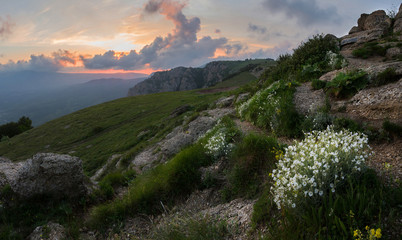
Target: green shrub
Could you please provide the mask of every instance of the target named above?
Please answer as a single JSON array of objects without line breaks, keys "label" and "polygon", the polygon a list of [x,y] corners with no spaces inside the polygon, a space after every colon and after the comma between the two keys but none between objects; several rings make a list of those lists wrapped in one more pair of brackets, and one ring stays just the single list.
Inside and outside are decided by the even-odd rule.
[{"label": "green shrub", "polygon": [[327,81],[326,87],[332,95],[338,98],[347,98],[352,96],[360,90],[366,87],[368,83],[367,73],[363,71],[351,71],[353,72],[346,73],[340,72],[332,81],[328,82]]},{"label": "green shrub", "polygon": [[318,90],[324,88],[326,86],[326,82],[324,81],[322,81],[318,79],[313,79],[311,83],[311,87],[312,86],[314,90]]},{"label": "green shrub", "polygon": [[272,199],[273,199],[270,192],[270,187],[267,187],[254,205],[251,219],[252,227],[255,228],[260,225],[266,223],[268,223],[271,218],[274,214],[272,213],[275,208],[275,204]]},{"label": "green shrub", "polygon": [[309,132],[315,130],[325,130],[328,126],[333,124],[334,118],[333,116],[332,116],[328,113],[324,111],[317,111],[316,113],[309,115],[302,121],[301,125],[301,129],[305,132]]},{"label": "green shrub", "polygon": [[[287,54],[285,55],[281,55],[277,60],[277,65],[267,70],[261,77],[262,80],[269,83],[264,86],[267,86],[276,81],[282,80],[289,81],[297,80],[298,81],[307,81],[313,78],[316,78],[323,73],[339,67],[339,60],[342,64],[342,58],[338,55],[339,51],[338,42],[330,37],[326,37],[322,35],[316,35],[306,41],[307,42],[302,42],[294,51],[292,55]],[[328,55],[329,51],[337,56],[331,59]]]},{"label": "green shrub", "polygon": [[204,149],[201,144],[197,144],[184,149],[173,158],[165,164],[162,164],[138,177],[130,184],[128,192],[122,199],[116,199],[112,202],[95,207],[91,212],[90,218],[88,223],[94,227],[100,229],[107,224],[118,221],[127,216],[139,213],[156,213],[162,211],[161,202],[168,205],[173,203],[177,197],[190,193],[194,189],[199,186],[201,182],[199,168],[207,165],[211,163],[211,159],[204,153]]},{"label": "green shrub", "polygon": [[274,83],[269,87],[258,92],[247,101],[237,107],[237,111],[242,119],[250,121],[259,127],[264,128],[278,135],[285,136],[299,136],[301,133],[299,126],[300,122],[300,118],[294,107],[293,96],[297,83],[291,82],[280,81]]},{"label": "green shrub", "polygon": [[374,86],[379,86],[394,82],[399,80],[401,76],[397,74],[394,68],[388,68],[386,69],[373,78],[371,84]]},{"label": "green shrub", "polygon": [[365,167],[364,161],[368,158],[369,151],[368,142],[368,138],[364,135],[350,132],[346,130],[338,132],[334,131],[330,126],[325,131],[314,131],[306,135],[304,140],[288,147],[284,156],[280,158],[276,169],[273,170],[272,175],[275,184],[271,189],[274,195],[274,200],[279,208],[296,208],[299,204],[310,200],[310,199],[318,201],[329,192],[335,192],[336,188],[345,181],[342,179],[353,173],[362,171]]},{"label": "green shrub", "polygon": [[[398,206],[397,202],[402,200],[402,193],[400,185],[397,189],[391,189],[383,185],[373,169],[368,169],[357,175],[349,175],[346,180],[345,184],[339,186],[334,194],[330,193],[324,196],[320,202],[314,201],[304,203],[299,207],[303,208],[303,212],[296,212],[291,209],[283,210],[279,221],[272,222],[270,234],[266,239],[352,239],[355,231],[359,229],[365,229],[366,227],[383,229],[394,221],[392,216],[394,211],[397,211]],[[279,231],[279,230],[286,225],[286,231]]]},{"label": "green shrub", "polygon": [[223,198],[227,201],[237,197],[244,197],[251,198],[257,195],[261,188],[265,174],[273,168],[276,161],[275,156],[275,152],[280,148],[275,138],[251,134],[245,137],[237,147],[232,157],[232,167],[227,176],[228,183],[222,192]]},{"label": "green shrub", "polygon": [[206,133],[204,137],[199,140],[199,142],[204,148],[206,153],[213,158],[217,159],[221,157],[226,156],[230,153],[233,148],[233,143],[242,133],[237,129],[236,125],[232,119],[228,116],[225,116],[219,120],[215,127],[211,129]]},{"label": "green shrub", "polygon": [[360,124],[353,120],[352,119],[340,117],[341,118],[336,118],[333,123],[334,127],[335,130],[339,131],[344,129],[348,129],[349,131],[356,132],[363,132],[364,130],[362,126]]},{"label": "green shrub", "polygon": [[387,120],[388,121],[384,121],[382,126],[384,130],[390,133],[391,134],[395,134],[397,136],[401,137],[402,135],[402,126],[391,122]]},{"label": "green shrub", "polygon": [[352,55],[353,53],[353,56],[361,58],[366,59],[373,56],[385,56],[386,54],[386,52],[389,47],[385,47],[378,45],[378,42],[368,42],[363,45],[363,47],[353,50]]},{"label": "green shrub", "polygon": [[151,233],[150,239],[161,240],[201,240],[224,239],[233,239],[233,235],[232,230],[225,221],[215,218],[206,216],[204,217],[197,217],[175,218],[170,220],[169,223],[161,226],[152,234]]}]

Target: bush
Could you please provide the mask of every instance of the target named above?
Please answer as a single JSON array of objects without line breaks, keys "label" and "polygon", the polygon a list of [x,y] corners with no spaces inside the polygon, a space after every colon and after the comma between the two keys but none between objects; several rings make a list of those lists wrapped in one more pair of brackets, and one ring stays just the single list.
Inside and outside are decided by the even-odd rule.
[{"label": "bush", "polygon": [[239,137],[241,133],[237,128],[236,125],[230,117],[226,116],[219,120],[215,127],[209,130],[205,135],[205,136],[200,139],[200,144],[205,148],[205,152],[210,156],[215,159],[217,159],[221,157],[226,156],[230,153],[233,147],[233,143],[237,137]]},{"label": "bush", "polygon": [[182,239],[189,240],[199,240],[222,239],[231,239],[234,237],[232,233],[230,228],[226,222],[213,217],[206,216],[204,217],[195,217],[175,218],[170,220],[168,224],[160,226],[152,235],[149,239],[162,240],[178,240]]},{"label": "bush", "polygon": [[117,199],[112,202],[95,207],[91,212],[89,222],[92,227],[100,229],[106,225],[123,219],[124,217],[138,213],[157,213],[163,210],[161,207],[161,202],[168,205],[173,203],[177,197],[190,193],[194,189],[199,186],[201,182],[199,168],[207,165],[211,163],[211,159],[204,153],[204,149],[201,144],[196,144],[183,150],[172,159],[165,164],[162,164],[138,177],[130,184],[128,192],[122,199]]},{"label": "bush", "polygon": [[331,81],[326,84],[326,87],[333,96],[337,98],[347,98],[352,96],[360,90],[366,87],[368,83],[367,73],[363,71],[351,71],[353,72],[345,73],[341,72]]},{"label": "bush", "polygon": [[[313,78],[316,78],[323,73],[334,69],[339,68],[339,64],[343,64],[343,58],[338,54],[339,52],[338,42],[330,37],[325,37],[322,35],[316,35],[306,41],[307,42],[302,42],[297,49],[294,49],[294,53],[291,55],[288,54],[280,56],[277,61],[277,65],[267,70],[262,76],[262,80],[269,82],[265,86],[280,80],[291,81],[295,80],[300,81],[307,81]],[[329,53],[335,54],[337,56],[331,58]]]},{"label": "bush", "polygon": [[318,90],[324,88],[326,86],[326,82],[324,81],[322,81],[318,79],[313,79],[311,83],[311,87],[312,86],[314,90]]},{"label": "bush", "polygon": [[391,134],[395,134],[397,136],[401,137],[402,135],[402,126],[391,122],[387,120],[388,121],[384,121],[382,126],[384,130],[390,133]]},{"label": "bush", "polygon": [[389,47],[383,47],[379,45],[378,46],[378,42],[368,42],[363,45],[363,47],[353,50],[352,55],[353,53],[353,56],[361,58],[366,59],[373,56],[385,56],[386,54],[386,52]]},{"label": "bush", "polygon": [[17,135],[29,130],[33,128],[32,125],[32,121],[27,117],[24,116],[20,118],[18,122],[11,122],[1,125],[0,126],[0,139],[2,139],[4,137],[8,137],[10,138]]},{"label": "bush", "polygon": [[266,171],[271,171],[274,166],[276,161],[275,156],[276,151],[280,148],[275,138],[251,134],[245,137],[237,147],[232,157],[232,169],[227,173],[228,184],[222,192],[224,200],[230,200],[236,197],[242,197],[251,198],[257,195],[260,191]]},{"label": "bush", "polygon": [[109,199],[111,199],[114,195],[114,191],[117,187],[126,186],[135,178],[136,174],[134,170],[127,170],[125,173],[117,172],[110,173],[103,178],[99,183],[99,190],[94,193],[98,197]]},{"label": "bush", "polygon": [[307,135],[303,141],[287,148],[284,156],[279,161],[277,165],[277,169],[273,170],[272,176],[275,183],[271,189],[273,193],[275,202],[279,208],[296,208],[300,202],[304,202],[308,199],[320,199],[329,192],[334,193],[337,187],[344,182],[344,178],[350,174],[361,171],[365,167],[364,163],[369,154],[368,140],[366,136],[356,133],[352,133],[346,130],[338,132],[335,132],[332,127],[328,127],[327,130],[319,132],[315,131]]},{"label": "bush", "polygon": [[386,69],[373,78],[371,84],[374,86],[379,86],[394,82],[399,80],[401,76],[397,74],[394,68],[388,68]]},{"label": "bush", "polygon": [[237,111],[240,117],[253,123],[257,126],[271,131],[276,134],[284,136],[299,136],[301,132],[299,126],[300,122],[300,118],[294,107],[293,100],[293,95],[296,83],[280,81],[274,83],[269,87],[258,92],[247,101],[237,107]]}]

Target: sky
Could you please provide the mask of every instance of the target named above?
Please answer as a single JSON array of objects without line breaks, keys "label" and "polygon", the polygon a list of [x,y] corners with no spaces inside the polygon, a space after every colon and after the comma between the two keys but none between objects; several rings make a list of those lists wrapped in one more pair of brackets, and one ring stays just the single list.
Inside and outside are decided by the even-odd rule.
[{"label": "sky", "polygon": [[347,34],[351,27],[355,25],[361,13],[370,13],[379,9],[387,11],[398,10],[401,0],[253,0],[249,1],[239,0],[64,0],[0,0],[0,71],[15,71],[32,70],[44,72],[61,72],[106,73],[127,72],[150,73],[157,70],[170,69],[178,66],[197,67],[211,61],[225,59],[266,58],[277,58],[280,54],[289,53],[303,41],[316,34],[330,33],[339,37]]}]

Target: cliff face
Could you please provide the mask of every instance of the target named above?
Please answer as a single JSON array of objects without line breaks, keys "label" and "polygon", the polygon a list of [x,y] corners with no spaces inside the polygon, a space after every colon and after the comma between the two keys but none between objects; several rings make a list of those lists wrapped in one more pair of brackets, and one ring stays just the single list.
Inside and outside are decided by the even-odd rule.
[{"label": "cliff face", "polygon": [[227,70],[228,66],[221,62],[211,62],[203,68],[194,68],[178,67],[168,71],[157,72],[150,78],[138,84],[129,90],[128,96],[132,96],[163,92],[189,90],[199,88],[203,88],[211,86],[222,81],[227,74]]}]

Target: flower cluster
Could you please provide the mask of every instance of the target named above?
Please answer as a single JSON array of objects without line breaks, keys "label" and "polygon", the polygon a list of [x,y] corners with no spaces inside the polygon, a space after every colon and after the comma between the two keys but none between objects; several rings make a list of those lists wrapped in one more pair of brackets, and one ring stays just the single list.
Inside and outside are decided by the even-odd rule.
[{"label": "flower cluster", "polygon": [[210,155],[215,158],[219,158],[219,157],[228,155],[232,149],[233,148],[233,144],[229,143],[226,135],[224,131],[222,131],[222,129],[218,131],[208,139],[207,143],[204,146],[206,150],[206,153]]},{"label": "flower cluster", "polygon": [[306,138],[301,142],[296,142],[294,146],[289,146],[281,159],[277,162],[277,169],[273,170],[272,177],[275,182],[271,189],[275,202],[279,208],[284,207],[296,207],[298,201],[308,198],[320,198],[329,191],[335,192],[338,185],[351,173],[361,171],[365,166],[365,160],[370,156],[367,136],[359,133],[353,133],[347,130],[336,132],[331,125],[325,131],[316,131],[306,134]]},{"label": "flower cluster", "polygon": [[339,54],[335,53],[331,51],[328,51],[326,55],[326,59],[328,60],[328,64],[331,69],[335,69],[342,68],[348,65],[345,59]]},{"label": "flower cluster", "polygon": [[228,155],[234,147],[233,141],[233,137],[237,134],[234,130],[227,126],[220,119],[215,127],[207,131],[204,136],[200,137],[200,142],[204,147],[207,154],[217,159],[217,158]]},{"label": "flower cluster", "polygon": [[359,240],[368,239],[366,240],[371,240],[380,239],[382,236],[381,230],[380,228],[374,229],[376,228],[370,229],[370,227],[368,226],[366,226],[367,236],[363,236],[365,235],[358,229],[353,232],[353,235],[354,239]]},{"label": "flower cluster", "polygon": [[253,96],[241,105],[237,107],[237,111],[241,119],[244,119],[252,122],[256,125],[260,127],[271,129],[272,131],[276,131],[279,127],[280,123],[279,116],[283,110],[281,105],[282,93],[292,88],[292,84],[279,81],[274,83],[269,87],[265,89],[259,91]]}]

